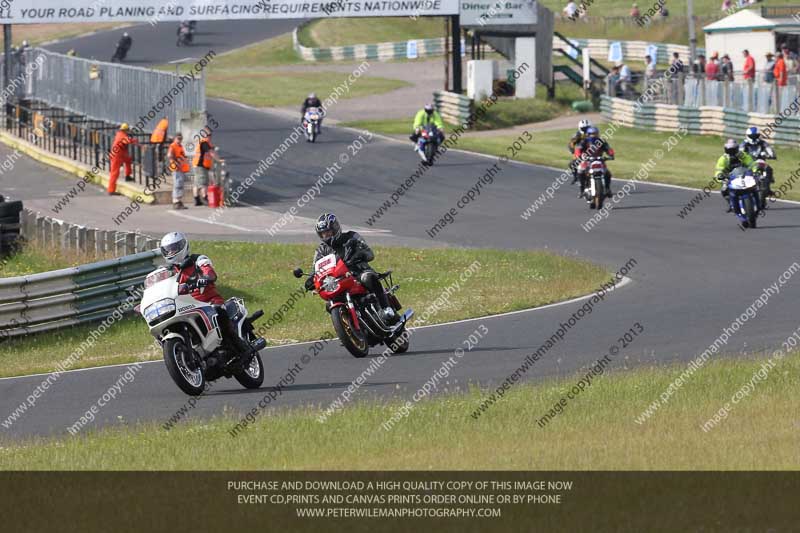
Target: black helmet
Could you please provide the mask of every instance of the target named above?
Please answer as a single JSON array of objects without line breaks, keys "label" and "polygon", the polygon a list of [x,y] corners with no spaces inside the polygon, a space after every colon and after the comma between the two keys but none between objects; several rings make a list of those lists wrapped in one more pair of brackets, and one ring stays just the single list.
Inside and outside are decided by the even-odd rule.
[{"label": "black helmet", "polygon": [[428,103],[429,104],[425,104],[424,109],[427,114],[430,115],[432,114],[434,110],[434,106],[432,104]]},{"label": "black helmet", "polygon": [[732,157],[737,156],[739,152],[739,146],[734,139],[728,139],[724,146],[725,153]]},{"label": "black helmet", "polygon": [[316,232],[321,241],[330,246],[334,246],[341,236],[341,226],[336,216],[331,213],[323,213],[317,220],[316,225],[315,223]]}]

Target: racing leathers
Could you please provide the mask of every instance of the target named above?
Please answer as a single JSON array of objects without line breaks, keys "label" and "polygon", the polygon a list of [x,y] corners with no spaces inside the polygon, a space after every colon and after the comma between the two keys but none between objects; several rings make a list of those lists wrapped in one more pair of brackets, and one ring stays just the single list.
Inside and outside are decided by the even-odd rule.
[{"label": "racing leathers", "polygon": [[[773,149],[769,145],[764,139],[759,139],[754,144],[746,141],[740,144],[740,151],[749,154],[754,160],[763,159],[777,159]],[[768,196],[772,196],[771,185],[774,181],[773,174],[773,169],[771,165],[765,164],[764,172],[767,182]]]},{"label": "racing leathers", "polygon": [[187,284],[192,290],[191,295],[194,299],[207,303],[212,304],[217,312],[218,322],[223,338],[229,348],[245,353],[251,350],[250,345],[246,342],[235,332],[233,324],[224,305],[225,301],[216,288],[217,275],[209,258],[205,255],[193,254],[188,256],[182,264],[171,266],[172,272],[179,272],[178,284]]},{"label": "racing leathers", "polygon": [[[609,159],[614,159],[614,151],[606,141],[599,137],[586,137],[577,144],[574,153],[574,157],[579,166],[579,177],[581,184],[581,191],[583,191],[588,187],[586,167],[588,169],[588,161],[607,155]],[[610,183],[611,185],[612,174],[606,164],[605,169],[604,183],[608,198],[612,196]]]},{"label": "racing leathers", "polygon": [[[578,181],[578,171],[579,161],[574,157],[574,153],[576,148],[585,138],[584,132],[579,128],[571,138],[568,144],[568,148],[569,152],[573,155],[573,159],[570,163],[570,169],[573,175],[573,184]],[[582,188],[581,191],[582,194]]]},{"label": "racing leathers", "polygon": [[729,211],[733,209],[729,202],[728,179],[731,171],[739,166],[743,166],[751,170],[755,168],[755,161],[747,152],[739,151],[737,154],[732,156],[726,153],[720,156],[716,164],[715,173],[715,178],[721,182],[721,193]]},{"label": "racing leathers", "polygon": [[358,276],[359,280],[369,291],[375,295],[381,308],[388,309],[390,305],[376,273],[368,263],[374,259],[374,253],[363,238],[355,231],[341,232],[340,237],[335,240],[331,246],[323,242],[318,246],[314,256],[311,274],[305,283],[305,288],[310,291],[314,289],[313,279],[314,275],[313,269],[319,259],[331,254],[335,254],[344,261],[354,276]]},{"label": "racing leathers", "polygon": [[320,117],[319,122],[321,126],[324,111],[322,108],[322,101],[317,97],[313,98],[306,98],[303,102],[301,109],[301,121],[303,121],[305,117],[305,114],[308,108],[315,107],[320,110]]}]

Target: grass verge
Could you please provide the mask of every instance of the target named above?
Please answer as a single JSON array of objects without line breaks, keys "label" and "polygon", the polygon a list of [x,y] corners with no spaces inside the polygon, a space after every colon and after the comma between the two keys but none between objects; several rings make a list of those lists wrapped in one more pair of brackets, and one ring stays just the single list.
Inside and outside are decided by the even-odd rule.
[{"label": "grass verge", "polygon": [[[615,177],[631,178],[638,173],[644,163],[652,158],[656,161],[654,154],[657,149],[663,150],[664,155],[649,172],[648,181],[703,188],[713,176],[716,162],[722,151],[724,139],[720,137],[691,135],[681,139],[670,151],[665,143],[671,136],[679,134],[647,131],[633,128],[619,128],[609,141],[616,153],[616,159],[608,164]],[[515,159],[531,163],[566,168],[570,159],[566,145],[574,130],[533,131],[534,142],[526,146]],[[468,134],[459,139],[458,148],[499,156],[506,153],[506,147],[516,139],[516,135],[481,136]],[[795,148],[777,146],[778,159],[770,162],[775,171],[776,189],[798,166],[797,162],[800,152]],[[800,193],[795,186],[784,198],[800,200]],[[605,131],[605,124],[598,124],[601,133]]]},{"label": "grass verge", "polygon": [[[375,269],[392,269],[396,272],[395,281],[401,285],[399,296],[402,303],[421,312],[477,258],[482,266],[463,287],[468,288],[452,295],[449,306],[435,315],[436,323],[534,307],[588,293],[608,278],[606,270],[590,263],[544,252],[481,250],[479,255],[468,249],[415,249],[378,247],[376,251]],[[193,250],[210,256],[221,281],[218,285],[224,297],[239,296],[244,298],[251,312],[262,307],[266,315],[262,322],[281,308],[301,283],[291,275],[291,270],[299,265],[307,268],[313,255],[314,245],[199,242],[193,242]],[[88,325],[22,339],[12,339],[0,345],[0,377],[50,371],[84,341],[95,326]],[[78,368],[139,361],[146,358],[152,339],[142,319],[132,317],[116,323],[89,348],[73,368]],[[307,293],[286,315],[264,334],[271,344],[317,339],[334,333],[323,303],[317,296]],[[31,247],[8,263],[3,275],[10,276],[35,270],[46,270],[79,264],[60,262],[48,252]],[[518,285],[512,282],[517,279],[526,279],[526,284]]]},{"label": "grass verge", "polygon": [[[192,470],[201,467],[223,470],[338,470],[342,469],[421,470],[798,470],[797,432],[800,428],[800,397],[788,392],[800,387],[800,356],[794,353],[779,361],[763,380],[757,381],[752,393],[734,405],[730,414],[716,427],[705,433],[700,427],[760,371],[761,359],[711,361],[696,372],[651,419],[639,426],[634,419],[670,385],[685,367],[647,368],[596,376],[591,386],[565,406],[562,413],[541,429],[536,423],[577,381],[579,377],[513,387],[500,401],[476,421],[470,415],[483,397],[478,389],[421,402],[389,432],[380,427],[402,404],[396,403],[359,402],[335,415],[328,423],[318,423],[315,407],[278,411],[259,419],[233,440],[227,432],[238,419],[232,416],[186,423],[167,431],[155,424],[116,427],[75,437],[7,443],[0,448],[0,470]],[[197,463],[197,457],[215,457],[214,463]]]},{"label": "grass verge", "polygon": [[[263,41],[217,57],[209,67],[206,83],[208,96],[234,100],[256,107],[299,106],[303,96],[312,92],[322,95],[330,94],[339,86],[343,86],[351,73],[313,68],[292,70],[292,66],[304,63],[294,51],[291,36],[287,34]],[[348,83],[348,89],[341,98],[355,98],[388,92],[409,85],[406,81],[364,75],[358,78],[357,83]],[[163,70],[174,70],[173,66],[163,66]]]},{"label": "grass verge", "polygon": [[[556,97],[551,100],[547,99],[547,89],[543,86],[538,86],[536,98],[518,99],[506,98],[500,99],[476,122],[475,130],[491,130],[512,127],[518,125],[545,121],[561,116],[573,115],[570,105],[575,100],[583,99],[582,90],[570,83],[559,83],[556,92]],[[400,134],[410,134],[413,117],[406,119],[368,120],[345,122],[339,125],[391,135]]]},{"label": "grass verge", "polygon": [[435,38],[444,36],[445,28],[444,18],[438,17],[420,17],[415,20],[405,17],[392,17],[388,18],[358,18],[336,19],[322,19],[314,21],[301,29],[298,35],[300,43],[308,47],[324,47],[341,46],[357,44],[370,44],[382,42],[395,42],[416,39]]}]

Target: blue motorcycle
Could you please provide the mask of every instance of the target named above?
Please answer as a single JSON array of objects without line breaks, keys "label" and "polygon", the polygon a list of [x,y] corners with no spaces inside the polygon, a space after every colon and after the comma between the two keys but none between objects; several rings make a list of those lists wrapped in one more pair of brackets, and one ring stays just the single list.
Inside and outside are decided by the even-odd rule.
[{"label": "blue motorcycle", "polygon": [[728,198],[731,208],[741,223],[742,228],[757,228],[757,218],[760,212],[759,191],[758,181],[751,170],[743,167],[738,167],[731,172],[728,178],[728,188],[729,194]]}]

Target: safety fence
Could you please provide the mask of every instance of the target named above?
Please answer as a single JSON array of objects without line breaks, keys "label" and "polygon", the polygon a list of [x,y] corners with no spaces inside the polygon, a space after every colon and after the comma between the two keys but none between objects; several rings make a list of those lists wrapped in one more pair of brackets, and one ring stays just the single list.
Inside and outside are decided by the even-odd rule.
[{"label": "safety fence", "polygon": [[310,61],[318,61],[331,60],[335,61],[350,60],[374,60],[385,61],[401,59],[412,57],[426,57],[443,55],[445,51],[445,38],[420,39],[407,41],[378,43],[372,44],[359,44],[342,46],[318,48],[305,46],[300,43],[298,37],[298,27],[293,32],[293,41],[294,49],[303,60]]},{"label": "safety fence", "polygon": [[[553,45],[554,51],[560,47],[569,49],[573,45],[579,48],[587,48],[594,59],[606,60],[612,46],[620,46],[624,61],[642,61],[651,46],[656,50],[658,62],[663,64],[671,62],[673,52],[679,53],[682,59],[688,63],[690,48],[685,45],[662,43],[650,43],[643,41],[616,41],[604,39],[564,39],[555,34]],[[306,47],[298,41],[298,27],[293,32],[294,50],[306,61],[332,60],[337,61],[363,59],[387,60],[407,59],[410,41],[388,42],[367,45],[363,44],[321,48]],[[445,38],[419,39],[413,41],[416,52],[419,57],[443,55],[445,50]],[[702,48],[698,48],[699,55],[705,52]],[[573,49],[575,57],[579,56],[578,51]]]},{"label": "safety fence", "polygon": [[437,110],[442,116],[443,120],[453,124],[459,124],[463,125],[467,123],[472,115],[473,107],[473,100],[466,96],[455,93],[444,91],[434,91],[434,103]]},{"label": "safety fence", "polygon": [[775,83],[751,82],[746,81],[732,82],[687,78],[684,83],[683,98],[683,105],[691,107],[710,106],[734,108],[745,112],[768,113],[774,113],[789,106],[793,101],[797,100],[799,87],[795,84],[783,86],[779,86]]},{"label": "safety fence", "polygon": [[[111,166],[109,156],[115,135],[120,125],[93,119],[43,102],[25,100],[2,107],[0,125],[2,129],[35,145],[42,150],[70,159],[101,171],[109,171]],[[170,138],[160,143],[150,143],[150,134],[130,132],[139,144],[129,144],[128,149],[132,162],[132,176],[137,184],[143,187],[151,186],[154,177],[169,173],[166,154]]]},{"label": "safety fence", "polygon": [[691,134],[725,136],[739,139],[748,126],[757,126],[764,132],[769,132],[769,138],[772,143],[798,147],[800,143],[800,120],[797,116],[777,119],[776,115],[747,112],[727,108],[706,106],[699,107],[690,107],[667,104],[651,104],[638,105],[633,101],[602,95],[601,100],[601,110],[605,118],[625,126],[658,131],[675,131],[682,127],[687,129]]},{"label": "safety fence", "polygon": [[137,303],[139,299],[138,292],[146,275],[162,263],[157,241],[144,234],[100,230],[73,224],[40,215],[24,207],[20,213],[20,234],[27,242],[35,241],[44,248],[76,252],[89,256],[102,257],[118,255],[122,257],[50,272],[0,279],[0,339],[68,327],[87,322],[105,319],[117,310],[129,312],[133,306],[122,309],[121,304],[127,301]]},{"label": "safety fence", "polygon": [[[690,47],[685,45],[667,43],[639,41],[617,41],[605,39],[579,39],[567,38],[568,42],[582,48],[588,49],[591,57],[595,59],[607,60],[612,47],[619,46],[623,61],[632,61],[643,62],[645,55],[655,50],[657,63],[666,65],[672,61],[673,53],[678,53],[680,57],[688,67],[690,52]],[[566,44],[565,40],[557,36],[553,39],[561,42],[554,42],[554,46]],[[705,54],[704,48],[697,48],[697,54]]]},{"label": "safety fence", "polygon": [[92,60],[69,56],[35,48],[13,55],[11,83],[12,96],[24,100],[37,100],[95,120],[115,123],[144,121],[151,129],[160,118],[167,118],[171,124],[177,124],[181,117],[190,112],[205,112],[205,78],[201,75],[179,75],[168,72],[133,66]]}]

